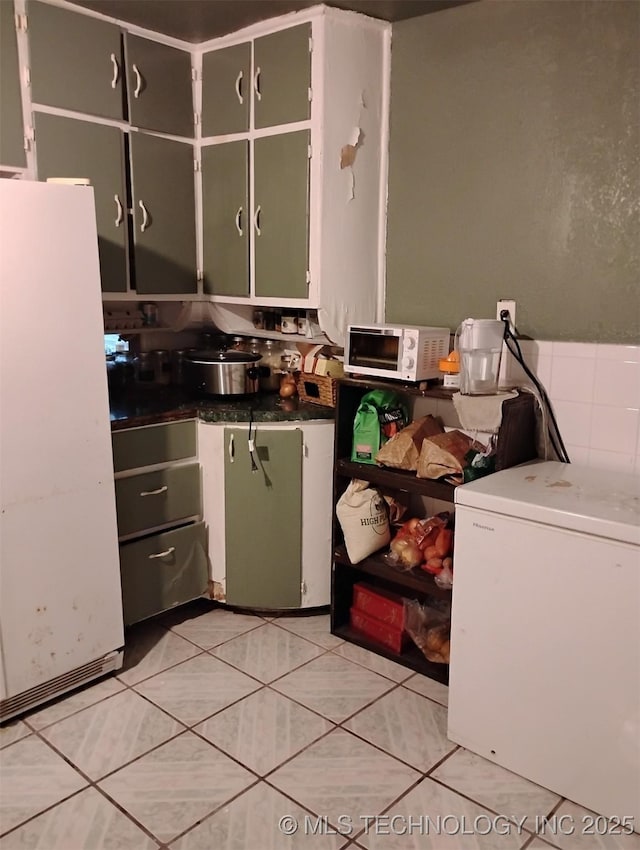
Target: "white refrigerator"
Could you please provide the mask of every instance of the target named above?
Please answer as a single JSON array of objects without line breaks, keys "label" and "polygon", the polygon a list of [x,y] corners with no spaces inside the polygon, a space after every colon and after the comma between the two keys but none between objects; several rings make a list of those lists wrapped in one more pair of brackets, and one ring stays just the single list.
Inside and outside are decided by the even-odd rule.
[{"label": "white refrigerator", "polygon": [[640,478],[629,474],[600,471],[571,464],[539,461],[502,471],[457,489],[448,728],[450,740],[603,816],[635,819],[635,829],[640,830]]},{"label": "white refrigerator", "polygon": [[101,298],[93,189],[85,187],[3,179],[0,183],[0,717],[4,720],[122,666],[123,624]]}]

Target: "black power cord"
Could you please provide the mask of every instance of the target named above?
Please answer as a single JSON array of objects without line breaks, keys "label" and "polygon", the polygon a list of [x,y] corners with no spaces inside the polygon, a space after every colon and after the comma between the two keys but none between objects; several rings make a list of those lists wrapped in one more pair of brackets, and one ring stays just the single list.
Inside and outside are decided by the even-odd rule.
[{"label": "black power cord", "polygon": [[571,463],[553,410],[552,404],[544,387],[526,364],[518,340],[511,330],[509,312],[508,310],[501,310],[500,317],[505,327],[503,339],[508,350],[520,365],[539,393],[540,399],[547,411],[552,427],[547,427],[548,434],[555,453],[561,462]]}]

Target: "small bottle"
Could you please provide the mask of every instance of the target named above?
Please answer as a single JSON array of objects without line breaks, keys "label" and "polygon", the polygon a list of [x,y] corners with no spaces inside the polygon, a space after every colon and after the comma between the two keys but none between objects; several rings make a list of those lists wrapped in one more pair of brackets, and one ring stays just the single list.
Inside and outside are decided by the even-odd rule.
[{"label": "small bottle", "polygon": [[154,371],[154,378],[156,383],[165,385],[170,383],[171,373],[171,364],[169,352],[168,350],[155,350],[151,352]]},{"label": "small bottle", "polygon": [[282,333],[282,311],[278,308],[274,308],[274,328],[275,332]]},{"label": "small bottle", "polygon": [[281,330],[283,334],[298,334],[298,318],[295,311],[288,311],[282,315]]}]

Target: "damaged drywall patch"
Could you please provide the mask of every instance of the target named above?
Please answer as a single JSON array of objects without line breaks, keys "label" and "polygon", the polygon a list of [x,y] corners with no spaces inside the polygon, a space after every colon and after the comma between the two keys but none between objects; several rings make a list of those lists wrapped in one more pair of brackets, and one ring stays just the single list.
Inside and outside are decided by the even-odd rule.
[{"label": "damaged drywall patch", "polygon": [[366,107],[363,91],[361,91],[356,109],[357,117],[349,137],[348,143],[342,146],[340,153],[340,166],[341,170],[350,169],[349,175],[350,179],[349,183],[348,200],[353,200],[355,197],[355,176],[353,168],[355,163],[358,150],[362,146],[364,139],[364,134],[361,128],[362,124],[363,113]]}]

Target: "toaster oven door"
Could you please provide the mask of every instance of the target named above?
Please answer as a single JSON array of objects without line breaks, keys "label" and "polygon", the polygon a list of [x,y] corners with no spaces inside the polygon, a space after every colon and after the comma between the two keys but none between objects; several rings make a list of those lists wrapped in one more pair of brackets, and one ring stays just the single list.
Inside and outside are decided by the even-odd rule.
[{"label": "toaster oven door", "polygon": [[398,329],[386,328],[352,328],[349,332],[348,366],[355,370],[359,369],[366,370],[369,374],[390,375],[399,372],[400,368],[402,331]]}]

